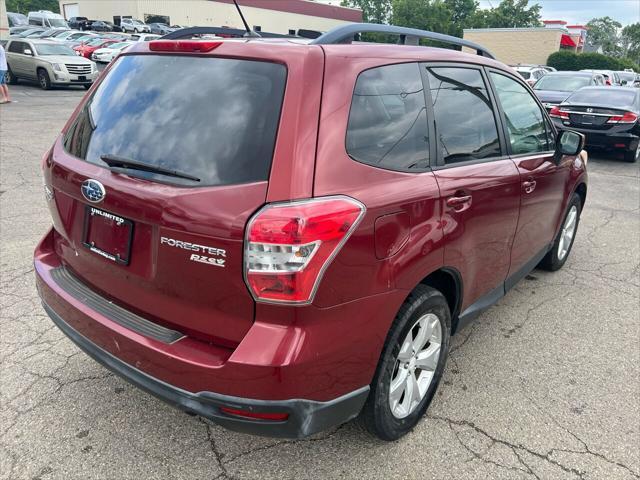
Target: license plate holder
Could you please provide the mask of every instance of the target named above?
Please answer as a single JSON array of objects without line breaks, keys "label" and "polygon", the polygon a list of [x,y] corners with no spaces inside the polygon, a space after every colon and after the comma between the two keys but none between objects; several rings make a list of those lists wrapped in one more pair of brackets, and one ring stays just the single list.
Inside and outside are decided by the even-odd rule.
[{"label": "license plate holder", "polygon": [[81,81],[86,81],[86,76],[82,75],[84,76],[78,76],[78,80]]},{"label": "license plate holder", "polygon": [[85,206],[85,214],[82,243],[87,248],[91,251],[109,260],[122,265],[128,265],[130,261],[134,225],[133,221],[89,205]]}]

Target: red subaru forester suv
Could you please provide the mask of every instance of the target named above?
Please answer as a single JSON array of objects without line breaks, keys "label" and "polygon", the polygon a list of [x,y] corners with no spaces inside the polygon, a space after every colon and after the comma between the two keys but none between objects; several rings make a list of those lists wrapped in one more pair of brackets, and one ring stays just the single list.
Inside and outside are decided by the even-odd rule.
[{"label": "red subaru forester suv", "polygon": [[[537,265],[554,271],[566,263],[588,189],[582,136],[572,131],[558,132],[526,82],[479,45],[430,32],[389,26],[358,24],[339,27],[310,42],[292,39],[193,39],[189,29],[149,43],[141,42],[118,57],[84,98],[43,161],[45,193],[54,224],[35,250],[36,283],[45,309],[56,325],[90,356],[139,387],[180,408],[234,430],[279,437],[302,437],[360,416],[369,431],[386,440],[397,439],[416,425],[430,404],[443,372],[452,335],[497,300]],[[397,34],[404,46],[351,42],[360,32]],[[420,37],[474,49],[474,53],[419,46]]]}]

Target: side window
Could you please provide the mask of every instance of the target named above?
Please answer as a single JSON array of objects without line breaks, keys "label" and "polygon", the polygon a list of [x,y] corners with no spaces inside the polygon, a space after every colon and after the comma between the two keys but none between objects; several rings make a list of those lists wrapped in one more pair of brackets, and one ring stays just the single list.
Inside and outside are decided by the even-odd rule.
[{"label": "side window", "polygon": [[491,72],[490,74],[503,110],[509,135],[509,139],[511,146],[512,154],[521,154],[541,152],[553,149],[549,142],[543,113],[537,103],[528,91],[518,82],[504,75]]},{"label": "side window", "polygon": [[500,156],[501,152],[496,122],[490,98],[480,71],[476,69],[457,67],[426,67],[427,76],[433,105],[438,143],[438,147],[446,164]]},{"label": "side window", "polygon": [[408,63],[375,68],[362,72],[357,80],[352,100],[346,139],[346,148],[348,153],[354,160],[385,169],[398,170],[424,169],[429,166],[429,149],[425,99],[422,81],[418,64]]},{"label": "side window", "polygon": [[23,44],[24,43],[15,41],[10,44],[8,51],[12,53],[16,53],[21,54],[23,53]]}]

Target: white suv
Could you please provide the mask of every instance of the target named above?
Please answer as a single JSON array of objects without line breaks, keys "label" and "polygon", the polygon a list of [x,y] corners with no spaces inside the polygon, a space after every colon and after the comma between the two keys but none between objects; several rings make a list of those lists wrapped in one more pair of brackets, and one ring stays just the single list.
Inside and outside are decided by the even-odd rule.
[{"label": "white suv", "polygon": [[545,68],[533,66],[524,66],[518,65],[513,67],[522,78],[531,86],[532,86],[541,78],[549,72]]},{"label": "white suv", "polygon": [[139,33],[144,33],[142,32],[150,33],[150,27],[144,23],[138,20],[129,18],[122,18],[120,26],[124,32]]}]

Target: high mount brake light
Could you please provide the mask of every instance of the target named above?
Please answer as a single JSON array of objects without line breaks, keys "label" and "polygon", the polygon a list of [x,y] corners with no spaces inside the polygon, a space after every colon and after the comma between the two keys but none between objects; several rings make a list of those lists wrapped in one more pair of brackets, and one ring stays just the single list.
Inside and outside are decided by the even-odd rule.
[{"label": "high mount brake light", "polygon": [[248,224],[246,232],[244,266],[245,280],[256,301],[271,303],[305,304],[311,302],[324,272],[328,266],[360,222],[366,210],[363,204],[349,197],[333,196],[302,201],[268,205],[255,214]]},{"label": "high mount brake light", "polygon": [[178,40],[154,40],[149,43],[149,49],[152,51],[177,52],[208,52],[220,46],[223,42],[208,41]]},{"label": "high mount brake light", "polygon": [[552,117],[563,119],[569,119],[569,115],[568,113],[561,110],[559,106],[555,106],[549,111],[549,116]]},{"label": "high mount brake light", "polygon": [[638,115],[631,112],[627,112],[621,116],[620,115],[612,116],[608,119],[607,123],[612,124],[631,124],[635,123],[638,119]]}]

